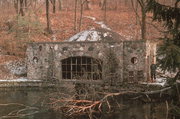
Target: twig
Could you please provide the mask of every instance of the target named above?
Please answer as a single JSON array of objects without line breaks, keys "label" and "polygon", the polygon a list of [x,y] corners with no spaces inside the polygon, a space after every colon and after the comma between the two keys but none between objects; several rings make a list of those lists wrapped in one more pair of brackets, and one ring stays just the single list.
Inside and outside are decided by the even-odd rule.
[{"label": "twig", "polygon": [[178,96],[178,99],[180,103],[180,94],[179,90],[178,83],[176,83],[176,88]]},{"label": "twig", "polygon": [[26,105],[18,103],[9,103],[5,104],[0,104],[0,106],[6,106],[13,105],[26,106]]},{"label": "twig", "polygon": [[167,108],[166,113],[166,119],[168,119],[168,116],[169,108],[167,100],[165,103],[166,103],[166,110]]},{"label": "twig", "polygon": [[108,98],[106,98],[106,102],[108,106],[109,110],[108,112],[110,112],[111,108],[110,104],[108,100]]},{"label": "twig", "polygon": [[[22,104],[20,104],[16,103],[19,105],[21,105],[22,107],[22,105],[26,107],[24,108],[19,110],[15,110],[11,112],[5,116],[0,117],[0,119],[5,119],[16,118],[20,118],[28,116],[33,115],[40,112],[38,110],[40,109],[36,107],[34,107],[26,106]],[[35,110],[33,112],[27,113],[21,113],[24,112],[28,112],[28,110]],[[6,105],[7,106],[11,104],[12,105],[13,104],[14,106],[15,103],[11,103],[9,104],[5,104],[2,106]]]}]

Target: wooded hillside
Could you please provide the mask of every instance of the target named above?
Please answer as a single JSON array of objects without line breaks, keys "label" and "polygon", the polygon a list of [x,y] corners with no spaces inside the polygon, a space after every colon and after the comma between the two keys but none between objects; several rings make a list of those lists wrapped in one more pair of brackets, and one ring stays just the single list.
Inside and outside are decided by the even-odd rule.
[{"label": "wooded hillside", "polygon": [[[67,39],[77,33],[83,30],[90,29],[94,27],[103,27],[104,24],[113,31],[117,32],[128,40],[137,40],[141,39],[148,40],[153,40],[157,39],[161,36],[164,35],[164,31],[166,31],[159,22],[152,22],[152,14],[146,12],[146,0],[0,0],[0,46],[1,54],[21,56],[25,57],[26,43],[31,42],[62,41]],[[174,6],[176,0],[158,0],[160,3],[171,6]]]}]

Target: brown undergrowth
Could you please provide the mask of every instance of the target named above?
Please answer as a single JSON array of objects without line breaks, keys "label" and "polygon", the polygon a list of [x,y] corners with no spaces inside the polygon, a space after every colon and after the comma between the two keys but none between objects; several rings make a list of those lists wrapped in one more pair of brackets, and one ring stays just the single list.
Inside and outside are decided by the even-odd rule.
[{"label": "brown undergrowth", "polygon": [[[17,22],[17,17],[13,6],[7,9],[1,8],[0,13],[1,11],[0,18],[0,47],[4,50],[3,54],[8,55],[13,55],[19,57],[24,57],[27,55],[25,54],[27,43],[32,42],[54,42],[63,41],[69,38],[79,32],[78,27],[76,31],[74,29],[74,8],[68,9],[64,9],[61,11],[57,10],[55,14],[52,13],[52,9],[50,12],[51,26],[54,34],[49,34],[44,31],[46,27],[46,22],[45,5],[40,5],[36,7],[39,9],[35,11],[31,10],[26,13],[25,17],[20,20],[23,22],[20,22],[21,26],[20,28],[16,28]],[[96,1],[91,7],[91,10],[85,10],[83,13],[82,27],[80,31],[92,28],[93,27],[102,27],[95,22],[103,22],[114,31],[132,40],[140,39],[141,33],[139,24],[136,24],[134,11],[127,6],[119,6],[119,10],[107,10],[107,15],[106,22],[104,22],[104,12],[98,5]],[[153,39],[159,37],[159,32],[151,25],[147,24],[147,39]],[[78,8],[77,19],[77,27],[79,23],[80,12]],[[85,17],[86,16],[91,16],[97,19],[94,21]],[[3,62],[3,58],[1,56],[0,62]],[[150,18],[148,18],[148,22],[152,22]],[[8,60],[9,58],[5,56],[4,59]],[[42,26],[37,30],[38,25]],[[37,22],[37,24],[33,25],[34,22]],[[21,20],[25,18],[24,22]]]}]

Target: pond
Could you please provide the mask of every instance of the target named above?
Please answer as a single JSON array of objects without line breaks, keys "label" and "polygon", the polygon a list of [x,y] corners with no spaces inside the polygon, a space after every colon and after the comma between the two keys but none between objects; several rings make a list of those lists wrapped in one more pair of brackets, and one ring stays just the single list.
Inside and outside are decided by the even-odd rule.
[{"label": "pond", "polygon": [[[47,95],[52,92],[53,92],[53,90],[45,89],[28,89],[8,90],[2,89],[4,90],[0,90],[0,119],[66,119],[62,115],[49,109],[48,104],[46,100],[48,96]],[[117,108],[116,112],[112,113],[101,114],[101,115],[97,117],[100,119],[165,119],[167,110],[166,109],[166,104],[165,102],[157,103],[144,103],[136,101],[126,101],[121,99],[121,101],[125,107],[125,108],[117,110],[119,109]]]}]

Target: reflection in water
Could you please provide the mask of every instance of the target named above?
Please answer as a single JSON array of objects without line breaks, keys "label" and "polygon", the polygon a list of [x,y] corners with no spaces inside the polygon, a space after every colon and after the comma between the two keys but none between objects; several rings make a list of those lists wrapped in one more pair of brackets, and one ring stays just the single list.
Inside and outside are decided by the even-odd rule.
[{"label": "reflection in water", "polygon": [[[13,118],[13,115],[20,114],[32,114],[30,115],[23,116],[23,119],[66,119],[59,114],[52,111],[53,110],[48,109],[47,102],[48,97],[47,96],[48,92],[49,93],[53,91],[45,90],[30,90],[26,91],[22,90],[17,90],[19,91],[0,91],[0,119],[2,119],[10,113],[12,117],[8,119],[19,119],[17,117]],[[116,113],[104,114],[98,117],[98,118],[103,119],[165,119],[166,115],[166,110],[165,103],[157,104],[143,104],[139,102],[135,101],[126,101],[121,100],[121,103],[127,107],[118,111],[118,109],[117,108],[114,112]]]}]

